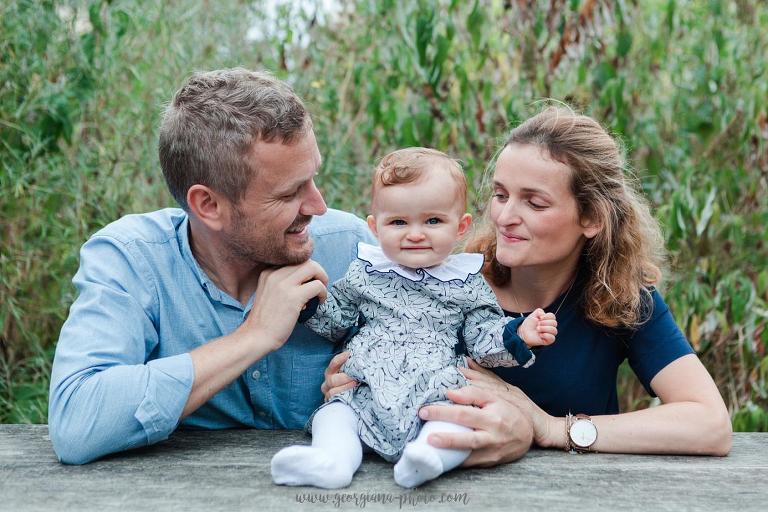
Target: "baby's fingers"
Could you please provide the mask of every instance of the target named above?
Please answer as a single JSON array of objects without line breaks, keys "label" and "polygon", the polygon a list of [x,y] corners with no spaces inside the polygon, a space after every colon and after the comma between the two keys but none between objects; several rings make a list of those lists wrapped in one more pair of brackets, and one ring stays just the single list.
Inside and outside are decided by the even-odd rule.
[{"label": "baby's fingers", "polygon": [[536,331],[540,334],[550,334],[554,336],[557,335],[557,330],[556,326],[553,326],[539,325]]},{"label": "baby's fingers", "polygon": [[548,345],[552,344],[555,340],[555,336],[554,334],[546,333],[540,333],[540,340],[544,345]]}]

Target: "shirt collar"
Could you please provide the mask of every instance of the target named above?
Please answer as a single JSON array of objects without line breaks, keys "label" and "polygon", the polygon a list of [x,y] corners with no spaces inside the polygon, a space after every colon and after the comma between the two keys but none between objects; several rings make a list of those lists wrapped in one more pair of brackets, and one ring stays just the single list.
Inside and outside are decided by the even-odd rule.
[{"label": "shirt collar", "polygon": [[462,253],[449,256],[445,261],[440,264],[431,267],[417,268],[406,267],[391,261],[384,254],[380,247],[374,246],[359,241],[357,258],[366,263],[365,270],[368,274],[379,273],[394,273],[415,282],[420,282],[428,275],[443,282],[458,280],[464,283],[471,276],[480,272],[484,260],[481,254]]},{"label": "shirt collar", "polygon": [[189,216],[185,213],[183,221],[177,226],[177,237],[182,255],[185,261],[194,272],[199,282],[208,292],[211,298],[222,303],[224,293],[219,289],[201,268],[195,258],[191,248],[190,230],[189,223]]}]

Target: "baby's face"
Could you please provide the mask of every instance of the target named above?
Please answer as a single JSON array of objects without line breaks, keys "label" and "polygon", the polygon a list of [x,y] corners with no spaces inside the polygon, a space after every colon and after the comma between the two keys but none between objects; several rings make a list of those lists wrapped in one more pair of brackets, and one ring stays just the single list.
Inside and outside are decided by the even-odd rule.
[{"label": "baby's face", "polygon": [[391,260],[401,265],[412,268],[430,267],[441,263],[451,254],[459,239],[467,230],[471,222],[471,215],[465,213],[456,193],[456,184],[447,173],[436,173],[415,183],[382,187],[376,190],[373,207],[373,215],[368,217],[368,224],[378,239],[384,254]]}]

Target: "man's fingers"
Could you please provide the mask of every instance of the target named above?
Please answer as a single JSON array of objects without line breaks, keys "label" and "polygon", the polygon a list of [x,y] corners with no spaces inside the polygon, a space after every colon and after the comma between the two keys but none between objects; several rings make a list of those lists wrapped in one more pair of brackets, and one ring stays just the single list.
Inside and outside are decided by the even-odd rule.
[{"label": "man's fingers", "polygon": [[328,282],[328,276],[324,269],[316,262],[312,260],[309,260],[299,265],[290,267],[284,267],[294,282],[298,284],[310,281],[317,280],[327,286]]},{"label": "man's fingers", "polygon": [[349,350],[338,354],[333,357],[330,362],[324,373],[325,378],[328,379],[329,376],[338,372],[346,361],[350,358],[350,354]]},{"label": "man's fingers", "polygon": [[350,378],[346,373],[336,373],[329,376],[326,380],[329,389],[330,389],[345,385],[351,382],[354,382],[354,379]]},{"label": "man's fingers", "polygon": [[315,297],[318,297],[321,303],[325,302],[327,295],[327,287],[319,280],[312,280],[301,285],[300,287],[302,295],[301,297],[304,303],[305,303]]},{"label": "man's fingers", "polygon": [[358,385],[357,381],[353,380],[343,385],[331,388],[326,394],[326,400],[335,395],[354,388]]}]

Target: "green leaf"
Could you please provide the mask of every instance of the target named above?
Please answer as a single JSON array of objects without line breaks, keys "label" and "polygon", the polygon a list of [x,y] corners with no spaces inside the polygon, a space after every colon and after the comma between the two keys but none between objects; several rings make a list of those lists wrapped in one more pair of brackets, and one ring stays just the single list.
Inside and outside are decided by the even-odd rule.
[{"label": "green leaf", "polygon": [[620,57],[625,57],[629,52],[631,48],[632,44],[632,34],[626,30],[621,30],[617,36],[617,55]]},{"label": "green leaf", "polygon": [[696,235],[701,236],[707,227],[714,211],[714,202],[717,193],[717,189],[713,187],[710,191],[705,202],[705,205],[700,214],[700,216],[696,226]]},{"label": "green leaf", "polygon": [[476,0],[472,9],[467,19],[467,29],[471,37],[473,48],[479,48],[482,37],[482,33],[485,19],[483,11],[480,10],[478,0]]}]

